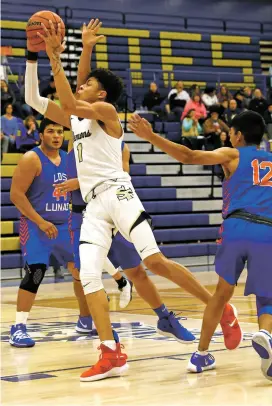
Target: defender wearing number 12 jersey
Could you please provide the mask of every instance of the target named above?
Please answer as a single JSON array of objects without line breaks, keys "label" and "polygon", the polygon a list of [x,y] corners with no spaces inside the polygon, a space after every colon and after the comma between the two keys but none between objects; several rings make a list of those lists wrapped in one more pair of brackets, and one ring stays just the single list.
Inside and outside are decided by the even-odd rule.
[{"label": "defender wearing number 12 jersey", "polygon": [[183,146],[176,145],[154,134],[148,123],[137,115],[132,116],[130,123],[130,128],[143,139],[147,140],[181,162],[191,164],[222,165],[226,179],[223,185],[223,215],[224,221],[221,227],[215,262],[216,271],[219,276],[219,280],[216,291],[205,310],[200,341],[197,352],[193,354],[188,366],[188,371],[197,373],[215,368],[215,359],[208,351],[211,338],[220,319],[224,305],[231,298],[243,268],[247,265],[248,274],[245,289],[245,295],[255,294],[260,331],[253,336],[252,346],[262,359],[262,372],[267,379],[272,380],[272,269],[271,262],[272,240],[272,153],[259,150],[265,128],[264,119],[257,113],[248,111],[235,116],[231,124],[230,138],[233,148],[220,148],[212,152],[204,151],[192,151]]}]

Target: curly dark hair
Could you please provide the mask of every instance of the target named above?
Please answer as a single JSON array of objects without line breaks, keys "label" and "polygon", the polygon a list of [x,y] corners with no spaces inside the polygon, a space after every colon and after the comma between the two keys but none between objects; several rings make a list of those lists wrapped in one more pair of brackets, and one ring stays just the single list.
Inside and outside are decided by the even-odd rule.
[{"label": "curly dark hair", "polygon": [[107,69],[101,68],[97,68],[99,69],[94,70],[90,73],[89,78],[93,77],[99,82],[102,87],[107,93],[106,100],[108,103],[115,104],[121,95],[123,90],[124,86],[122,79],[109,70]]}]

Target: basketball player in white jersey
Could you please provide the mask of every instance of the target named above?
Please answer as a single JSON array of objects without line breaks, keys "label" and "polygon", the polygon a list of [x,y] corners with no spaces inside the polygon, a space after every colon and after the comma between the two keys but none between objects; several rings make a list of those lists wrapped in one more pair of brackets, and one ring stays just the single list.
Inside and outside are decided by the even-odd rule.
[{"label": "basketball player in white jersey", "polygon": [[[121,94],[122,86],[120,79],[108,70],[99,69],[92,72],[86,83],[80,87],[75,98],[72,92],[61,63],[60,55],[64,48],[61,44],[59,26],[57,34],[51,22],[49,31],[43,26],[46,36],[40,35],[46,44],[46,51],[50,60],[58,94],[60,98],[61,108],[49,100],[41,97],[38,92],[37,69],[37,55],[29,48],[26,72],[26,84],[27,102],[38,111],[63,125],[72,129],[74,138],[74,148],[81,193],[87,205],[81,230],[80,260],[81,264],[81,280],[89,307],[101,341],[100,349],[102,353],[98,362],[81,376],[81,381],[92,381],[122,374],[128,367],[126,362],[127,356],[121,352],[121,347],[116,333],[112,331],[109,315],[109,307],[101,278],[103,265],[111,244],[112,233],[117,229],[127,240],[132,241],[145,264],[152,272],[165,277],[176,283],[205,303],[209,301],[211,295],[193,276],[186,268],[164,257],[160,252],[148,221],[149,217],[146,213],[131,183],[129,175],[122,170],[121,143],[123,139],[123,132],[114,104]],[[231,328],[227,323],[233,324],[235,317],[231,309],[226,307],[221,321],[226,338]],[[194,336],[184,328],[184,341],[193,342]],[[100,26],[98,23],[92,30],[95,37]]]}]

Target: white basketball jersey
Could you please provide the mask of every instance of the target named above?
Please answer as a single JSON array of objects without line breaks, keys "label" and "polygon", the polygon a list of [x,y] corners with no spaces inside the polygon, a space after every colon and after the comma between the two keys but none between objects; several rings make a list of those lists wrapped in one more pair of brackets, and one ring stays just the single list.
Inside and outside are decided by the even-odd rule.
[{"label": "white basketball jersey", "polygon": [[130,175],[123,171],[122,160],[122,143],[124,134],[118,139],[112,137],[103,130],[96,120],[83,119],[81,120],[75,116],[71,116],[71,128],[73,133],[74,147],[78,177],[82,196],[86,203],[89,194],[94,188],[103,183],[116,184],[116,180],[125,181],[130,181]]}]

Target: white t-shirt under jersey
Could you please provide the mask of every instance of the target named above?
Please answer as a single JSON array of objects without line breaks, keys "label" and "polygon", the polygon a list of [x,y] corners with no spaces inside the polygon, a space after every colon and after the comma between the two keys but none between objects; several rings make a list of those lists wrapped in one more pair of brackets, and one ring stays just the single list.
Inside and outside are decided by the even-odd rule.
[{"label": "white t-shirt under jersey", "polygon": [[94,188],[103,183],[116,184],[116,181],[130,181],[130,175],[123,171],[122,162],[122,148],[123,135],[118,139],[112,137],[105,132],[96,120],[80,119],[75,116],[71,116],[71,128],[73,133],[74,147],[78,177],[82,196],[87,203],[88,196]]}]

